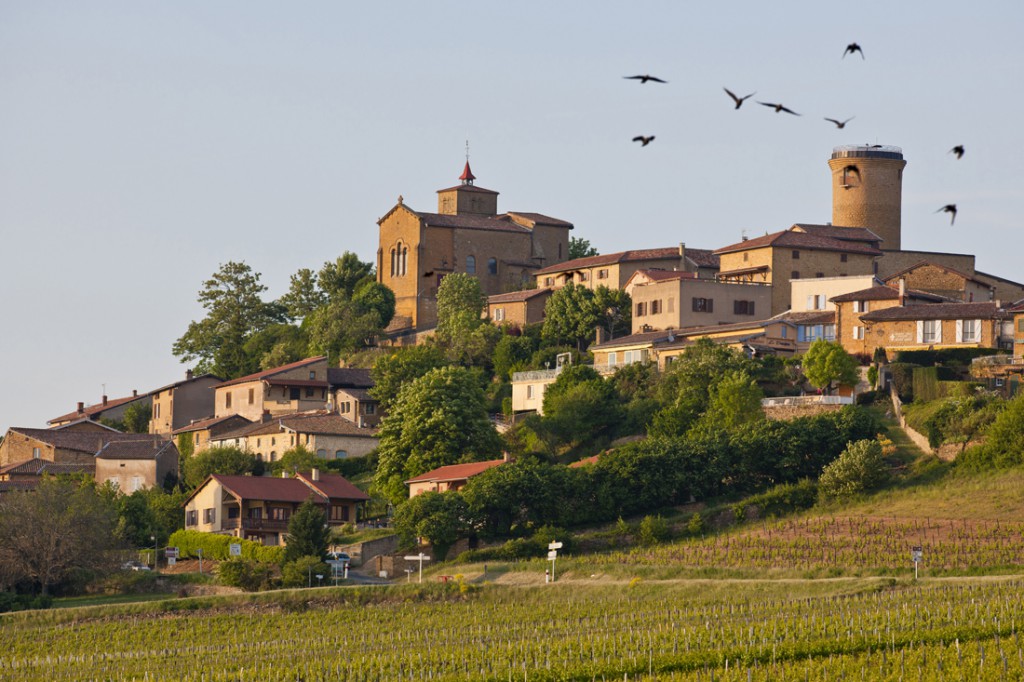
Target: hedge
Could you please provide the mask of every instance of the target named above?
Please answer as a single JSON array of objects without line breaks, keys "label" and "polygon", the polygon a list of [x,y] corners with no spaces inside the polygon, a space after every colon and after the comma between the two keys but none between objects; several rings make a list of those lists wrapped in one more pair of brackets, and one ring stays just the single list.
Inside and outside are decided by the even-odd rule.
[{"label": "hedge", "polygon": [[271,563],[280,564],[284,559],[284,546],[266,546],[253,541],[241,539],[231,536],[187,530],[178,530],[171,535],[167,544],[178,548],[180,558],[194,558],[198,556],[197,549],[202,549],[203,558],[224,561],[230,559],[229,551],[229,545],[236,543],[241,545],[241,554],[242,558],[264,563]]}]

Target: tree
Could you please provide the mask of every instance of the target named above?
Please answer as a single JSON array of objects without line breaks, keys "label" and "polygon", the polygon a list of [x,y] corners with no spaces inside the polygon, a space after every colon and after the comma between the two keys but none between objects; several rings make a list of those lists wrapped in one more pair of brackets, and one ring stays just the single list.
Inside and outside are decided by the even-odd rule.
[{"label": "tree", "polygon": [[270,325],[251,336],[246,342],[244,348],[246,355],[254,361],[259,369],[269,369],[300,360],[309,356],[308,349],[309,342],[307,333],[300,327],[290,324],[279,323]]},{"label": "tree", "polygon": [[152,408],[149,400],[136,402],[128,406],[123,413],[122,422],[124,426],[124,430],[129,433],[149,433],[149,425],[152,415]]},{"label": "tree", "polygon": [[889,475],[883,456],[881,444],[876,440],[862,440],[849,443],[839,457],[825,467],[819,480],[819,491],[823,496],[832,498],[847,497],[874,489],[886,481]]},{"label": "tree", "polygon": [[461,367],[443,367],[431,371],[402,388],[388,415],[381,421],[378,468],[374,482],[380,492],[397,504],[407,497],[404,481],[432,469],[451,464],[484,460],[497,455],[501,450],[501,440],[488,417],[484,393],[477,373]]},{"label": "tree", "polygon": [[270,470],[273,476],[279,476],[283,473],[309,472],[314,468],[320,467],[323,463],[316,453],[309,450],[301,444],[284,452],[281,458],[270,464]]},{"label": "tree", "polygon": [[604,379],[588,365],[572,365],[562,370],[555,382],[550,385],[545,392],[543,400],[544,417],[542,423],[564,443],[576,444],[599,437],[613,430],[619,422],[620,411],[618,399],[613,385]]},{"label": "tree", "polygon": [[298,588],[310,586],[318,586],[321,582],[317,579],[318,575],[323,577],[330,576],[329,567],[319,556],[302,556],[283,564],[281,574],[283,588]]},{"label": "tree", "polygon": [[709,406],[700,421],[709,428],[725,431],[730,431],[743,424],[764,420],[766,418],[761,404],[764,394],[753,379],[744,371],[730,370],[712,387]]},{"label": "tree", "polygon": [[192,321],[183,335],[173,344],[172,352],[186,362],[198,361],[195,368],[197,372],[211,372],[227,379],[239,377],[256,370],[258,361],[245,352],[246,340],[271,324],[285,321],[286,313],[280,304],[263,302],[261,295],[267,288],[260,283],[260,275],[243,262],[230,261],[222,266],[203,286],[198,295],[198,301],[208,313],[202,321]]},{"label": "tree", "polygon": [[493,347],[484,349],[479,347],[482,336],[473,333],[488,322],[481,316],[486,305],[486,298],[483,293],[478,279],[466,273],[452,273],[442,279],[437,295],[437,329],[434,337],[439,345],[446,350],[447,357],[455,362],[470,364],[485,354],[488,358]]},{"label": "tree", "polygon": [[503,380],[508,380],[513,372],[520,371],[526,367],[537,348],[536,339],[523,335],[504,334],[496,345],[492,358],[493,368],[496,376]]},{"label": "tree", "polygon": [[351,299],[361,284],[368,281],[373,281],[373,264],[360,261],[356,254],[347,251],[334,261],[325,263],[319,273],[318,278],[320,288],[329,299]]},{"label": "tree", "polygon": [[301,504],[289,520],[286,538],[286,545],[284,559],[286,563],[307,556],[313,556],[323,560],[327,555],[327,551],[330,541],[330,531],[327,525],[324,509],[311,498]]},{"label": "tree", "polygon": [[289,317],[294,320],[304,318],[319,307],[326,303],[328,297],[318,286],[317,274],[308,268],[303,268],[290,277],[290,286],[288,292],[279,299],[279,303],[284,306]]},{"label": "tree", "polygon": [[255,456],[232,446],[209,447],[183,461],[183,478],[188,488],[194,488],[201,484],[210,474],[237,475],[252,473],[256,470],[259,463]]},{"label": "tree", "polygon": [[602,324],[607,332],[609,339],[624,335],[628,335],[631,331],[632,304],[630,295],[622,289],[612,289],[602,285],[595,288],[593,304]]},{"label": "tree", "polygon": [[958,458],[957,465],[975,469],[992,468],[1006,468],[1020,465],[1024,460],[1024,394],[1020,394],[1008,401],[985,431],[985,443],[981,446],[968,449],[962,458]]},{"label": "tree", "polygon": [[574,237],[570,237],[568,249],[568,259],[571,260],[579,258],[590,257],[599,255],[597,249],[591,246],[589,240]]},{"label": "tree", "polygon": [[373,316],[374,323],[381,330],[389,325],[394,315],[396,302],[395,296],[392,290],[386,286],[373,280],[368,280],[359,285],[353,295],[352,300],[360,314],[364,316]]},{"label": "tree", "polygon": [[852,386],[858,382],[857,361],[838,343],[819,339],[813,342],[803,357],[803,372],[813,386],[824,389],[826,394],[830,393],[833,383]]},{"label": "tree", "polygon": [[542,330],[542,337],[547,341],[553,343],[571,343],[581,350],[585,349],[594,335],[596,326],[603,319],[594,302],[595,293],[587,288],[570,282],[552,294],[545,305],[545,318]]},{"label": "tree", "polygon": [[371,396],[378,400],[385,411],[389,410],[396,399],[401,388],[432,370],[448,364],[443,351],[436,346],[424,344],[400,349],[393,353],[377,359],[371,371],[374,387],[370,389]]},{"label": "tree", "polygon": [[34,492],[7,493],[0,497],[0,575],[4,577],[9,586],[19,582],[30,582],[45,594],[54,586],[78,570],[103,571],[112,568],[113,556],[111,552],[118,544],[114,534],[115,510],[96,491],[94,486],[43,478]]},{"label": "tree", "polygon": [[446,557],[451,546],[470,529],[467,520],[469,515],[466,503],[458,492],[452,491],[441,493],[433,491],[428,491],[410,499],[399,506],[395,514],[394,523],[396,529],[407,544],[414,542],[416,538],[423,538],[433,546],[436,561],[442,561]]}]

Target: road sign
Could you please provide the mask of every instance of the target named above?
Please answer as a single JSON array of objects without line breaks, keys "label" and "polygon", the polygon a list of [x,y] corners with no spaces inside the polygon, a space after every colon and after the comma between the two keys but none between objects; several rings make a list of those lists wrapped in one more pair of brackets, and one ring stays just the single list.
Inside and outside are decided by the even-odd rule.
[{"label": "road sign", "polygon": [[176,547],[165,547],[165,557],[168,559],[175,559],[179,558],[179,549]]},{"label": "road sign", "polygon": [[417,555],[405,556],[405,560],[410,561],[419,561],[419,582],[422,583],[422,578],[423,562],[431,560],[431,557],[427,556],[421,552]]},{"label": "road sign", "polygon": [[912,549],[912,560],[914,563],[918,563],[922,561],[923,555],[923,548],[920,546],[913,546]]},{"label": "road sign", "polygon": [[241,543],[230,543],[229,546],[229,556],[241,556]]},{"label": "road sign", "polygon": [[167,557],[167,562],[168,566],[175,566],[176,564],[176,558],[174,557]]},{"label": "road sign", "polygon": [[547,557],[548,559],[553,560],[557,558],[557,551],[553,550],[551,550],[550,552],[549,550]]},{"label": "road sign", "polygon": [[563,547],[563,543],[555,541],[556,542],[553,542],[549,543],[548,548],[550,550],[555,550],[559,549]]}]

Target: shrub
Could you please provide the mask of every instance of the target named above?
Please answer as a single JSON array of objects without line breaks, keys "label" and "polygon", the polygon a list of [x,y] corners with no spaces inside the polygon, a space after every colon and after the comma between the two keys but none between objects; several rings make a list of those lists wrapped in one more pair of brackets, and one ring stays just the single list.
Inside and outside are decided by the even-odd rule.
[{"label": "shrub", "polygon": [[778,485],[764,492],[745,499],[744,504],[757,507],[761,516],[770,515],[780,515],[812,507],[815,503],[817,498],[817,484],[809,479],[802,479],[798,482]]},{"label": "shrub", "polygon": [[849,444],[836,460],[825,467],[819,480],[819,492],[826,498],[839,498],[852,496],[876,488],[888,478],[888,470],[883,457],[881,444],[876,440],[860,440]]},{"label": "shrub", "polygon": [[912,372],[914,401],[927,402],[941,398],[940,390],[938,380],[938,372],[936,367],[915,367]]},{"label": "shrub", "polygon": [[310,555],[300,557],[283,565],[282,570],[282,587],[296,588],[319,584],[315,576],[320,575],[326,578],[330,576],[330,569],[328,565],[321,561],[319,557]]},{"label": "shrub", "polygon": [[267,589],[271,586],[273,569],[268,565],[248,559],[236,557],[219,564],[218,571],[218,580],[224,585],[236,587],[252,592]]},{"label": "shrub", "polygon": [[902,362],[889,363],[889,369],[891,373],[893,387],[896,391],[903,402],[912,402],[914,398],[913,373],[914,368],[919,367],[919,365]]},{"label": "shrub", "polygon": [[702,534],[705,530],[705,523],[699,512],[695,512],[690,518],[687,524],[687,528],[686,529],[689,534],[694,536]]},{"label": "shrub", "polygon": [[641,545],[648,546],[658,544],[669,538],[670,534],[669,526],[666,520],[659,515],[655,516],[648,515],[643,518],[639,526],[637,534],[637,540]]},{"label": "shrub", "polygon": [[237,543],[241,545],[242,558],[262,563],[281,564],[284,554],[284,547],[278,546],[265,546],[259,543],[224,535],[187,530],[178,530],[169,537],[168,545],[178,547],[181,558],[195,558],[199,555],[197,550],[202,549],[203,558],[224,561],[229,559],[229,545]]}]

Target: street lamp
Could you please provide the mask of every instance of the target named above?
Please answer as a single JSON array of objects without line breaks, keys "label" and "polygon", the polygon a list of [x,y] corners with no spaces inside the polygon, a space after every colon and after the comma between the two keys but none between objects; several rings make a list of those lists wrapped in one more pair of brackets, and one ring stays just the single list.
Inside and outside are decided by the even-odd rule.
[{"label": "street lamp", "polygon": [[150,540],[153,542],[154,546],[153,565],[153,569],[156,570],[157,568],[157,538],[155,534],[150,536]]}]

